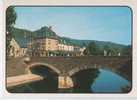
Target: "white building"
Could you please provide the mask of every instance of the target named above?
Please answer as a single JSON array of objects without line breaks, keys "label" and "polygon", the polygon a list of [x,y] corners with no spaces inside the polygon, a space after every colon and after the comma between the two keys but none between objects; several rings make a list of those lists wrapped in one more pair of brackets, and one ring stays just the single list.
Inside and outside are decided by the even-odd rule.
[{"label": "white building", "polygon": [[86,48],[87,47],[82,47],[84,48],[80,48],[80,52],[82,56],[83,54],[83,53]]},{"label": "white building", "polygon": [[68,45],[68,51],[72,51],[70,52],[74,51],[74,46],[70,45]]},{"label": "white building", "polygon": [[63,44],[59,43],[58,46],[58,50],[61,51],[68,51],[73,52],[74,50],[74,46],[70,45]]},{"label": "white building", "polygon": [[27,48],[22,48],[17,41],[13,38],[12,38],[10,42],[10,47],[9,56],[12,57],[20,57],[25,55],[27,51]]}]

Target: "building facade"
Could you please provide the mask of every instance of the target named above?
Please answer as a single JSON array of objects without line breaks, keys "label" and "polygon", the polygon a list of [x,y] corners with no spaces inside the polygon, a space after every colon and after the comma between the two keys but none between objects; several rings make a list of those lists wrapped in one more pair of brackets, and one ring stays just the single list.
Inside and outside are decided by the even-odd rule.
[{"label": "building facade", "polygon": [[58,49],[58,45],[59,43],[57,39],[51,38],[46,38],[45,41],[45,47],[47,51],[57,51]]},{"label": "building facade", "polygon": [[27,51],[27,48],[22,48],[14,38],[12,38],[10,42],[10,48],[9,55],[7,56],[12,57],[21,57],[25,55]]},{"label": "building facade", "polygon": [[28,47],[32,54],[30,55],[35,56],[79,56],[83,54],[81,53],[82,51],[80,47],[67,44],[63,43],[60,43],[58,39],[56,38],[36,38],[30,43],[28,43]]},{"label": "building facade", "polygon": [[83,54],[84,49],[79,47],[80,46],[76,46],[60,43],[59,43],[58,39],[54,38],[37,38],[28,43],[27,44],[27,48],[25,47],[21,47],[17,41],[13,38],[12,39],[10,43],[10,47],[11,45],[9,56],[12,57],[19,57],[27,55],[34,56],[82,56]]},{"label": "building facade", "polygon": [[57,50],[58,52],[58,40],[55,38],[35,38],[34,40],[28,43],[28,48],[30,52],[31,50],[32,54],[30,55],[35,56],[37,55],[38,56],[52,56],[54,52],[55,53]]}]

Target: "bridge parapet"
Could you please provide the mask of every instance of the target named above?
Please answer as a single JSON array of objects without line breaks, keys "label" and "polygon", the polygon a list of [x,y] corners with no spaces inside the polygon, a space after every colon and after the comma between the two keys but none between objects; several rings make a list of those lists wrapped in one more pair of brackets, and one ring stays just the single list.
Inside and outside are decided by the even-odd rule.
[{"label": "bridge parapet", "polygon": [[106,57],[102,56],[104,57],[97,56],[93,57],[95,56],[83,56],[85,57],[81,56],[83,57],[43,57],[31,58],[29,68],[31,65],[31,67],[39,65],[42,65],[47,67],[51,69],[60,75],[70,75],[70,76],[75,73],[82,70],[86,69],[95,68],[105,68],[105,67],[109,69],[113,69],[112,70],[120,68],[120,67],[131,59],[131,58],[126,56],[122,57],[121,56],[115,57]]}]

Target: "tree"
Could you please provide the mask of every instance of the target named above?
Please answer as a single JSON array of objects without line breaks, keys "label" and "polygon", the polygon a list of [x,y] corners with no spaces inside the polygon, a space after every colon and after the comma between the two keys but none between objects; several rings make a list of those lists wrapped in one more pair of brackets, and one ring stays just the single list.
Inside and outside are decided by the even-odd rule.
[{"label": "tree", "polygon": [[87,45],[84,41],[82,45],[84,47],[86,47]]},{"label": "tree", "polygon": [[118,48],[114,47],[116,48],[111,48],[112,55],[115,56],[119,56],[119,52],[120,54],[121,52],[120,48]]},{"label": "tree", "polygon": [[118,54],[118,49],[117,48],[113,48],[110,46],[106,45],[105,44],[104,49],[106,52],[107,57],[108,55],[113,56],[119,55]]},{"label": "tree", "polygon": [[15,23],[17,16],[13,6],[11,6],[7,8],[6,13],[6,49],[7,47],[6,54],[8,55],[11,47],[10,44],[10,43],[12,36],[10,32],[12,28]]},{"label": "tree", "polygon": [[90,42],[86,48],[83,53],[86,55],[100,55],[100,53],[101,53],[99,48],[98,47],[95,42]]},{"label": "tree", "polygon": [[106,50],[106,55],[109,55],[110,51],[110,47],[107,45],[105,45],[104,48],[105,52]]},{"label": "tree", "polygon": [[10,30],[13,26],[15,23],[17,16],[13,6],[11,6],[7,8],[6,13],[6,30],[9,31],[10,31]]},{"label": "tree", "polygon": [[126,55],[131,56],[132,54],[132,46],[130,45],[127,46],[122,49],[122,55]]},{"label": "tree", "polygon": [[119,54],[120,52],[121,54],[121,49],[117,47],[113,47],[111,46],[105,45],[103,48],[106,53],[106,56],[110,55],[111,56],[118,56]]}]

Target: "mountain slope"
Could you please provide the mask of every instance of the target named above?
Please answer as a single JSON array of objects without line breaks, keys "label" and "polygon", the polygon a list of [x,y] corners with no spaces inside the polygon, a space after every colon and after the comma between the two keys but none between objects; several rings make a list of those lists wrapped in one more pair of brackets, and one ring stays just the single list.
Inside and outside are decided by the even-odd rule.
[{"label": "mountain slope", "polygon": [[42,28],[35,31],[34,32],[35,36],[39,38],[44,37],[50,38],[51,37],[58,37],[54,31],[52,31],[51,27],[44,26],[43,28],[42,26]]},{"label": "mountain slope", "polygon": [[100,46],[98,47],[102,48],[106,45],[110,46],[112,48],[116,48],[121,49],[125,47],[126,45],[119,44],[111,42],[102,41],[92,40],[79,40],[66,37],[62,37],[57,35],[51,28],[52,27],[50,27],[45,26],[41,28],[33,32],[32,32],[28,30],[16,28],[13,28],[12,33],[16,40],[24,47],[26,47],[27,42],[29,42],[30,38],[30,36],[35,37],[41,38],[44,37],[50,38],[54,38],[58,39],[61,43],[72,45],[76,45],[82,47],[87,45],[91,42],[95,42],[97,46]]},{"label": "mountain slope", "polygon": [[27,47],[27,43],[29,42],[31,34],[33,34],[33,32],[29,31],[30,30],[16,28],[11,28],[13,29],[9,32],[13,35],[12,36],[18,43],[21,47]]},{"label": "mountain slope", "polygon": [[122,48],[126,46],[126,45],[119,44],[111,42],[105,41],[89,40],[80,40],[74,39],[63,37],[61,37],[62,40],[70,43],[70,44],[77,45],[81,47],[88,45],[90,42],[95,42],[97,46],[98,45],[101,49],[102,48],[106,45],[111,47],[114,48]]}]

